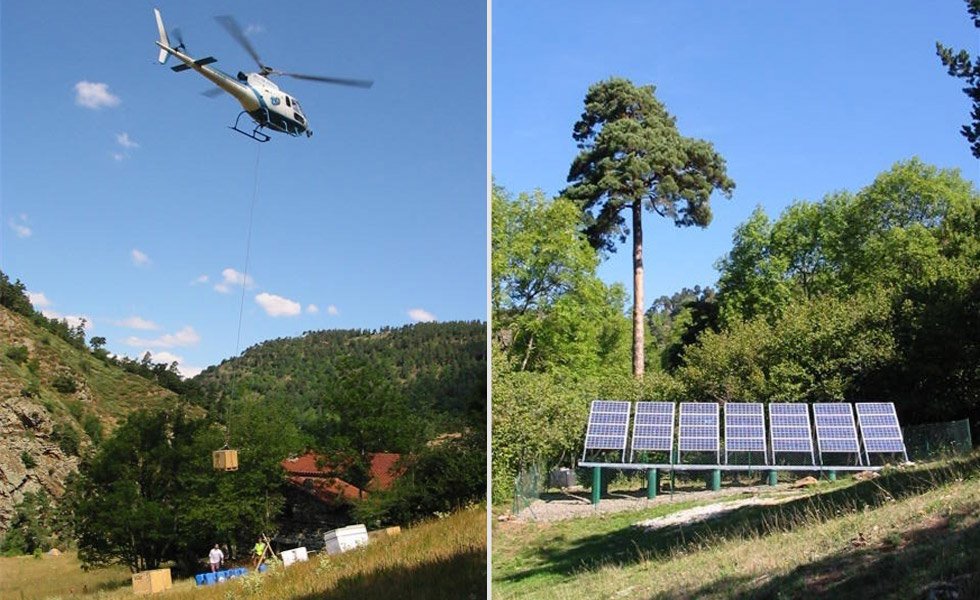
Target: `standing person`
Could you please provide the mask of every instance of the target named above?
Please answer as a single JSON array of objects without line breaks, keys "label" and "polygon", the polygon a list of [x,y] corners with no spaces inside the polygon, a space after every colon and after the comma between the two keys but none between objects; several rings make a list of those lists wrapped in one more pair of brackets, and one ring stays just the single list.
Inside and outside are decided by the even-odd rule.
[{"label": "standing person", "polygon": [[257,542],[254,547],[255,561],[254,568],[258,568],[262,564],[265,552],[266,547],[264,543],[261,538]]},{"label": "standing person", "polygon": [[209,561],[212,573],[215,573],[217,571],[224,559],[224,555],[219,546],[219,544],[215,544],[213,549],[209,552]]}]

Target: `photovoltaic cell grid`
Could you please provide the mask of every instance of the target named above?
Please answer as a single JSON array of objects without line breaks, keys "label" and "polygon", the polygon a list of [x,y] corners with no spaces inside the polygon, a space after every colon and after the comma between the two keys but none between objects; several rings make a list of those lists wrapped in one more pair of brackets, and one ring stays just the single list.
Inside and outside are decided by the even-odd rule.
[{"label": "photovoltaic cell grid", "polygon": [[603,401],[597,400],[592,402],[587,429],[584,450],[619,450],[625,453],[629,416],[631,403],[624,401]]},{"label": "photovoltaic cell grid", "polygon": [[813,408],[815,429],[816,427],[818,449],[819,453],[856,453],[860,462],[860,451],[852,407],[850,403],[814,403]]},{"label": "photovoltaic cell grid", "polygon": [[865,454],[870,463],[869,453],[901,453],[907,457],[903,438],[893,403],[856,403],[857,417],[862,437],[864,442]]},{"label": "photovoltaic cell grid", "polygon": [[665,451],[671,454],[672,460],[674,420],[675,406],[673,402],[641,402],[636,403],[631,444],[631,462],[634,453],[638,451]]},{"label": "photovoltaic cell grid", "polygon": [[763,406],[759,403],[730,403],[725,403],[725,438],[726,464],[729,452],[761,452],[766,454],[765,420]]},{"label": "photovoltaic cell grid", "polygon": [[770,421],[770,442],[774,463],[776,452],[791,453],[809,453],[811,457],[811,465],[815,463],[809,413],[807,404],[802,403],[769,403]]},{"label": "photovoltaic cell grid", "polygon": [[681,402],[680,407],[678,442],[678,451],[686,451],[719,452],[719,429],[720,425],[718,412],[719,406],[715,403],[695,403]]}]

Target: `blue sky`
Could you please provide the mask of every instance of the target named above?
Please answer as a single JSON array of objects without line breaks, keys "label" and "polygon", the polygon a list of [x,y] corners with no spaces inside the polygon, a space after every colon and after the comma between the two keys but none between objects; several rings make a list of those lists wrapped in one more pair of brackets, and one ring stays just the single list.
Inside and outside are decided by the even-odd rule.
[{"label": "blue sky", "polygon": [[[738,184],[732,199],[713,198],[714,221],[707,229],[680,228],[650,212],[644,217],[646,303],[684,288],[716,283],[715,262],[730,249],[733,230],[760,204],[773,218],[796,199],[817,200],[835,190],[857,191],[895,163],[916,156],[938,166],[959,168],[965,177],[980,184],[980,169],[959,129],[969,118],[970,105],[961,81],[948,76],[935,54],[935,41],[979,53],[980,41],[962,0],[829,2],[744,1],[740,2],[623,1],[614,3],[498,0],[492,6],[492,169],[496,182],[514,193],[540,188],[552,196],[565,187],[569,166],[577,151],[570,132],[582,112],[584,95],[591,84],[614,75],[657,86],[657,96],[676,117],[681,134],[710,140],[728,162],[728,173]],[[604,280],[621,282],[631,291],[630,251],[622,244],[598,271]]]},{"label": "blue sky", "polygon": [[[37,307],[51,315],[88,318],[90,336],[106,336],[110,351],[135,357],[152,350],[156,361],[178,360],[187,375],[235,354],[250,205],[257,166],[258,182],[240,349],[263,340],[327,328],[372,328],[429,320],[486,319],[486,7],[480,3],[379,1],[293,2],[273,6],[267,2],[4,2],[0,14],[2,91],[0,153],[2,208],[0,269],[26,283]],[[315,134],[311,139],[277,136],[260,145],[228,129],[241,109],[229,95],[208,99],[199,94],[212,86],[195,72],[176,73],[156,63],[154,7],[160,8],[168,29],[179,26],[192,57],[215,56],[226,73],[257,68],[212,17],[235,14],[266,64],[288,71],[375,80],[369,91],[282,78],[276,83],[301,101]]]}]

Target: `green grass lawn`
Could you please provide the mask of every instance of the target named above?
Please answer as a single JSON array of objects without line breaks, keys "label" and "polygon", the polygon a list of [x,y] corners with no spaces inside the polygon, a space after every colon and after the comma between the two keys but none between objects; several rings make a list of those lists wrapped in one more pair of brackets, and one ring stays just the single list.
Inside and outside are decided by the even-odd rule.
[{"label": "green grass lawn", "polygon": [[544,524],[507,522],[494,524],[493,590],[494,598],[916,598],[930,582],[953,579],[955,584],[980,598],[980,576],[968,577],[980,570],[980,453],[967,458],[888,472],[871,481],[846,480],[820,486],[803,497],[772,506],[745,506],[711,521],[647,532],[633,526],[636,522],[691,507],[687,502],[663,505],[647,510]]}]

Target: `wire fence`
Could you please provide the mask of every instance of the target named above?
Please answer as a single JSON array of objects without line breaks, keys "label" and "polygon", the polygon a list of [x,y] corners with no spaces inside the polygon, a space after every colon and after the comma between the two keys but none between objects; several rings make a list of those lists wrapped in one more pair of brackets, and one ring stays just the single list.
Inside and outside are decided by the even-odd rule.
[{"label": "wire fence", "polygon": [[967,454],[973,450],[969,419],[964,419],[957,421],[915,425],[902,428],[906,449],[910,460],[923,460],[945,456]]}]

